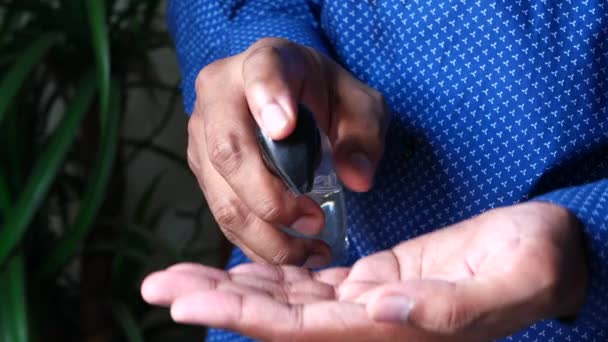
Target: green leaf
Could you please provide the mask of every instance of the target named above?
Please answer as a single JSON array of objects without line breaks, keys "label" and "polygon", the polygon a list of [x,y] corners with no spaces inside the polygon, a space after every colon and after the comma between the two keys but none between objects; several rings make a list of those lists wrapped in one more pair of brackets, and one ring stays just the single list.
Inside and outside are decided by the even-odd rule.
[{"label": "green leaf", "polygon": [[22,254],[18,254],[10,259],[5,270],[0,273],[0,289],[2,292],[3,302],[0,306],[0,319],[2,322],[2,331],[0,335],[5,341],[24,342],[28,342],[28,325],[27,306],[25,290],[26,288],[24,259]]},{"label": "green leaf", "polygon": [[0,168],[0,223],[1,221],[4,216],[5,218],[4,213],[8,212],[8,211],[10,204],[10,191],[6,177]]},{"label": "green leaf", "polygon": [[[110,88],[110,74],[111,70],[110,61],[110,51],[108,33],[108,29],[106,24],[105,1],[101,0],[86,0],[88,18],[92,36],[93,48],[95,54],[96,66],[98,77],[100,97],[99,97],[100,113],[107,113],[109,104]],[[102,119],[102,133],[106,128]]]},{"label": "green leaf", "polygon": [[143,342],[144,340],[143,335],[135,318],[128,308],[124,303],[120,302],[114,302],[112,306],[112,310],[116,323],[121,326],[127,341],[132,342]]},{"label": "green leaf", "polygon": [[[27,327],[23,328],[22,326],[24,322],[20,318],[25,316],[20,309],[26,307],[14,302],[25,298],[24,296],[20,297],[13,292],[16,290],[14,284],[23,281],[23,273],[18,264],[22,260],[21,256],[12,258],[3,272],[0,268],[0,293],[5,294],[10,301],[0,306],[0,341],[18,341],[18,338],[25,338],[22,333],[27,331]],[[10,194],[6,180],[0,169],[0,219],[8,212],[10,204]],[[17,297],[12,296],[17,295]]]},{"label": "green leaf", "polygon": [[0,265],[4,264],[27,230],[41,202],[46,196],[50,186],[53,182],[63,159],[70,148],[78,130],[79,124],[89,108],[92,101],[95,88],[93,77],[86,77],[79,87],[74,99],[46,148],[34,165],[28,181],[13,207],[8,212],[4,226],[0,231]]},{"label": "green leaf", "polygon": [[45,264],[41,266],[39,276],[44,277],[51,276],[61,269],[79,249],[83,240],[89,232],[96,214],[105,197],[107,186],[109,182],[116,157],[118,142],[118,138],[120,119],[120,110],[121,96],[118,85],[113,81],[111,90],[110,103],[108,115],[102,118],[107,128],[101,142],[99,154],[94,168],[95,173],[91,176],[84,195],[79,212],[72,226],[67,230],[68,234],[59,241],[46,259]]},{"label": "green leaf", "polygon": [[50,33],[40,37],[29,45],[17,58],[17,62],[8,72],[0,84],[0,109],[0,123],[2,123],[9,105],[21,87],[32,70],[36,66],[58,39],[58,36],[54,33]]}]

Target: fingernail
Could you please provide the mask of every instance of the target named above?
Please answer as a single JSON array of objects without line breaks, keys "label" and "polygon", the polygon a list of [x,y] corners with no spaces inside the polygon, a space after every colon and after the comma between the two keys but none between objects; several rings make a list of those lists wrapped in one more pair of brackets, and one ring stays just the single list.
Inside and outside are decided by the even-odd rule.
[{"label": "fingernail", "polygon": [[350,163],[360,172],[367,178],[369,179],[373,178],[374,167],[372,163],[367,156],[359,152],[357,152],[350,155],[349,158]]},{"label": "fingernail", "polygon": [[271,103],[264,106],[262,110],[262,118],[263,124],[266,130],[270,133],[274,133],[279,132],[284,129],[288,122],[286,114],[283,110],[279,105],[274,103]]},{"label": "fingernail", "polygon": [[319,254],[314,254],[310,256],[309,256],[302,266],[305,268],[309,268],[314,269],[323,267],[329,264],[329,257],[325,255]]},{"label": "fingernail", "polygon": [[409,298],[401,296],[396,296],[388,296],[378,299],[375,306],[377,308],[372,315],[372,319],[383,322],[396,323],[403,323],[407,322],[409,315],[413,308],[415,303]]},{"label": "fingernail", "polygon": [[323,226],[324,222],[323,222],[314,216],[302,216],[295,221],[291,226],[291,228],[303,234],[308,235],[316,235]]}]

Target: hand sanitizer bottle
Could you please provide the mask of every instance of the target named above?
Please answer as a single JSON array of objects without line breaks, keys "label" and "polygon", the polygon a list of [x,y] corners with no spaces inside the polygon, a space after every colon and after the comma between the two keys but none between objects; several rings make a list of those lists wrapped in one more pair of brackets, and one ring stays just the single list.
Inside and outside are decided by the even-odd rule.
[{"label": "hand sanitizer bottle", "polygon": [[325,224],[323,230],[315,236],[308,236],[286,227],[281,228],[287,233],[295,237],[316,239],[321,240],[329,246],[332,253],[332,265],[338,265],[344,261],[348,244],[346,216],[343,187],[335,171],[332,161],[331,147],[327,136],[319,130],[312,113],[304,105],[299,105],[296,127],[290,136],[282,140],[274,141],[263,133],[258,127],[257,131],[258,141],[264,161],[269,169],[283,180],[288,187],[297,194],[308,196],[318,203],[324,212],[325,218]]}]

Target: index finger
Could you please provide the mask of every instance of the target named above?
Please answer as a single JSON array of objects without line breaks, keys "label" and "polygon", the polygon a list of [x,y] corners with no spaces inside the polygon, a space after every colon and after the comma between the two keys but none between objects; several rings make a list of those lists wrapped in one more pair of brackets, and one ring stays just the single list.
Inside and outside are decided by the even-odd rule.
[{"label": "index finger", "polygon": [[206,153],[214,169],[219,173],[248,208],[260,219],[275,226],[288,226],[300,231],[305,234],[314,235],[323,227],[324,217],[320,207],[311,199],[304,196],[298,197],[286,187],[282,180],[272,174],[263,162],[255,134],[255,123],[249,111],[244,95],[240,92],[226,94],[221,88],[209,88],[203,96],[200,102],[206,145]]},{"label": "index finger", "polygon": [[257,339],[267,341],[277,341],[298,340],[305,341],[316,340],[329,334],[344,335],[352,334],[352,329],[357,328],[362,331],[372,323],[368,318],[364,307],[358,304],[329,301],[322,301],[309,304],[298,304],[294,305],[283,303],[270,297],[252,294],[242,294],[225,291],[203,291],[178,298],[171,307],[171,314],[174,320],[181,323],[204,325],[212,327],[232,330]]},{"label": "index finger", "polygon": [[443,341],[450,340],[450,336],[431,334],[405,325],[377,323],[369,319],[364,306],[356,303],[323,300],[305,304],[295,304],[283,303],[266,296],[250,294],[242,294],[225,291],[203,291],[176,299],[171,308],[171,314],[174,320],[181,323],[203,325],[216,328],[231,330],[256,339],[266,341],[394,341],[401,340],[424,341]]}]

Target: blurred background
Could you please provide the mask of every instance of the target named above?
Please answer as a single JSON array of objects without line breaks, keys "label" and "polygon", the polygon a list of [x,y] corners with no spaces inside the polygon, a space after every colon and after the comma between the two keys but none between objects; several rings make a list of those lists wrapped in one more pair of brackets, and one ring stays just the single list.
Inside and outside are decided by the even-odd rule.
[{"label": "blurred background", "polygon": [[184,113],[179,88],[179,71],[164,18],[165,0],[0,0],[0,341],[191,341],[204,339],[204,328],[177,326],[171,321],[167,310],[150,307],[139,297],[139,287],[144,275],[182,260],[220,266],[225,262],[229,247],[219,234],[185,158],[187,117]]}]

